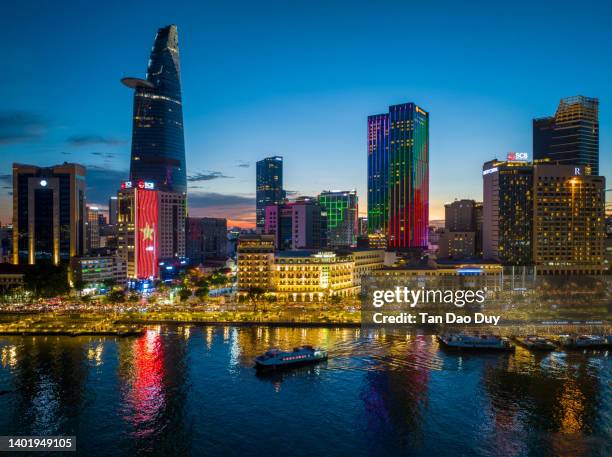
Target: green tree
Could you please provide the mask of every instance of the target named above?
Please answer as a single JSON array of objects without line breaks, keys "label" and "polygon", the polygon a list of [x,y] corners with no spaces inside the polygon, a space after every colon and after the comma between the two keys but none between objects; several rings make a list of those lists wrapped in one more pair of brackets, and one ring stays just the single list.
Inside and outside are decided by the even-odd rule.
[{"label": "green tree", "polygon": [[70,290],[68,281],[67,266],[64,264],[54,265],[49,262],[38,262],[37,264],[29,266],[25,271],[24,278],[24,288],[29,291],[37,298],[46,298],[62,296],[68,294]]},{"label": "green tree", "polygon": [[192,293],[192,291],[188,288],[184,287],[180,289],[179,288],[178,295],[179,299],[181,302],[186,301],[191,297]]},{"label": "green tree", "polygon": [[125,301],[125,292],[121,290],[114,290],[109,292],[106,296],[106,300],[110,303],[115,304],[120,303]]},{"label": "green tree", "polygon": [[258,301],[266,291],[263,288],[259,287],[252,287],[247,290],[247,295],[249,299],[253,305],[253,312],[256,312],[257,310]]}]

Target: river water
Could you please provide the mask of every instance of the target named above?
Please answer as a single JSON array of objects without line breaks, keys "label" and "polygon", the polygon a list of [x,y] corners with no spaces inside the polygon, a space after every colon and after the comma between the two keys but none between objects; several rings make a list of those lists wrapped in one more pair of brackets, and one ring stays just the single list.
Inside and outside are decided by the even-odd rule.
[{"label": "river water", "polygon": [[[141,337],[0,337],[0,435],[76,435],[79,456],[395,456],[612,456],[612,364],[608,351],[533,353],[518,347],[516,353],[463,354],[443,351],[432,336],[368,334],[357,328],[209,327],[152,327]],[[253,357],[273,346],[288,348],[310,343],[330,350],[330,360],[324,363],[275,375],[258,376],[253,368]]]}]

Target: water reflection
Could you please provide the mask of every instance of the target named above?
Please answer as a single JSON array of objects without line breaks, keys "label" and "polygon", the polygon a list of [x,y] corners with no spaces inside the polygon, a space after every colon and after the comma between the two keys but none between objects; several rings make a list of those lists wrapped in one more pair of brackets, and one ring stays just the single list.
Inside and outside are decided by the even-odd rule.
[{"label": "water reflection", "polygon": [[[598,456],[610,455],[609,440],[612,425],[612,366],[607,351],[534,353],[519,347],[515,353],[469,354],[442,351],[432,336],[395,334],[351,328],[185,327],[152,327],[140,338],[0,337],[0,431],[4,434],[38,435],[75,434],[80,437],[79,455],[331,455],[441,455],[452,449],[455,455],[543,455]],[[278,373],[256,373],[252,359],[272,346],[287,349],[307,343],[330,351],[328,362]]]}]

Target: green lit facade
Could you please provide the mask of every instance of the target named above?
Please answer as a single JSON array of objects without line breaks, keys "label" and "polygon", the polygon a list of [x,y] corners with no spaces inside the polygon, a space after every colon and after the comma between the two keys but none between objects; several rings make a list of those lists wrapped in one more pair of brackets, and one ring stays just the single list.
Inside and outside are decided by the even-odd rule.
[{"label": "green lit facade", "polygon": [[358,198],[355,190],[350,191],[324,191],[319,196],[319,203],[325,210],[327,214],[327,238],[328,246],[333,247],[342,247],[355,246],[358,232]]}]

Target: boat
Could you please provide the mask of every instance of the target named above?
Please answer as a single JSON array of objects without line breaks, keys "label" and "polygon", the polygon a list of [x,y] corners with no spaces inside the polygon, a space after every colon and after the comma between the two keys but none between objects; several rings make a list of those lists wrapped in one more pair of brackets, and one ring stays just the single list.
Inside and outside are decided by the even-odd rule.
[{"label": "boat", "polygon": [[541,351],[555,350],[557,346],[553,341],[546,338],[532,335],[533,336],[519,337],[516,338],[517,343],[523,346],[528,349],[533,350],[543,350]]},{"label": "boat", "polygon": [[327,352],[321,349],[306,345],[294,348],[292,351],[282,351],[276,348],[270,349],[255,359],[255,367],[259,369],[279,369],[315,363],[326,360],[328,356]]},{"label": "boat", "polygon": [[479,350],[488,350],[511,351],[515,351],[515,346],[506,338],[495,335],[486,334],[480,335],[474,335],[459,333],[454,334],[437,335],[438,340],[444,347],[454,349]]},{"label": "boat", "polygon": [[610,345],[608,338],[597,335],[562,335],[559,339],[561,346],[568,349],[599,349],[608,348]]}]

